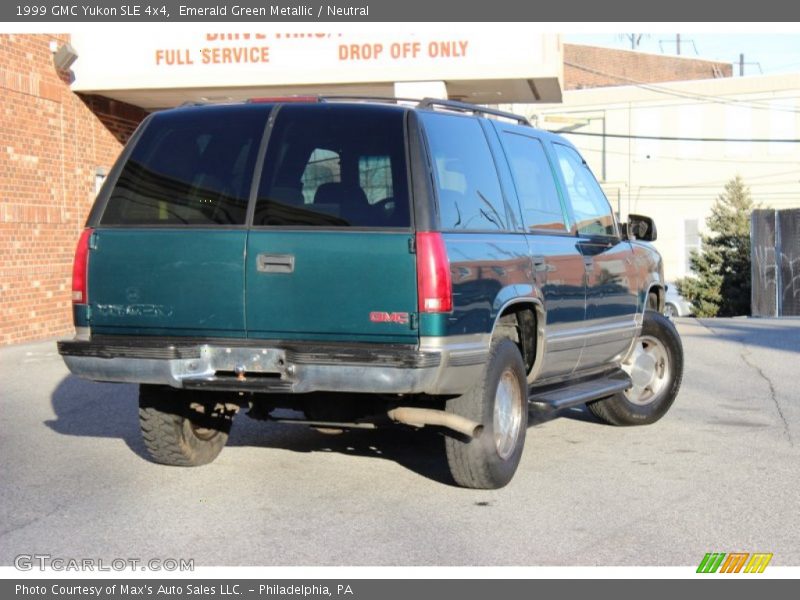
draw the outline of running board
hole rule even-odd
[[[629,375],[620,369],[607,374],[589,379],[585,379],[574,383],[561,384],[556,387],[550,386],[539,389],[531,389],[528,402],[539,407],[554,410],[558,410],[584,404],[591,401],[606,397],[625,390],[631,387],[632,383]]]

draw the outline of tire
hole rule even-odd
[[[213,395],[198,394],[162,386],[140,385],[139,394],[139,414],[140,426],[145,446],[153,461],[161,464],[186,467],[208,464],[216,458],[227,443],[232,420],[232,415],[213,400]]]
[[[683,373],[683,352],[681,340],[673,323],[660,313],[646,310],[641,335],[636,341],[633,353],[621,366],[631,375],[634,385],[630,389],[605,399],[596,401],[587,405],[590,411],[599,419],[608,424],[622,426],[651,424],[663,417],[672,405],[679,390]]]
[[[508,339],[500,339],[492,344],[487,365],[481,380],[475,387],[464,394],[447,402],[446,410],[481,423],[484,427],[478,437],[468,440],[452,437],[445,438],[446,455],[452,477],[458,485],[469,488],[484,489],[498,489],[509,483],[517,468],[523,451],[528,419],[528,405],[526,373],[522,357],[516,344]],[[501,419],[504,413],[507,419]]]

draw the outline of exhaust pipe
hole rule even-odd
[[[417,427],[422,427],[429,425],[445,427],[471,438],[477,438],[483,429],[483,425],[467,418],[440,410],[411,407],[397,407],[386,412],[390,419],[396,422]]]

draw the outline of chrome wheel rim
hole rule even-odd
[[[669,382],[671,370],[669,355],[665,346],[660,340],[651,336],[643,336],[638,338],[631,356],[623,363],[622,367],[631,378],[632,386],[624,392],[630,402],[637,405],[646,405],[654,401]]]
[[[494,439],[497,452],[501,459],[506,460],[513,454],[519,434],[522,417],[522,401],[520,389],[515,374],[510,370],[505,370],[499,380],[495,396],[493,422]]]

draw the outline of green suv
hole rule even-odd
[[[74,339],[59,342],[59,351],[72,373],[94,381],[139,383],[141,429],[151,457],[159,463],[190,466],[211,462],[225,445],[234,416],[244,407],[253,418],[286,421],[286,408],[303,417],[289,419],[324,429],[370,428],[395,424],[436,427],[444,436],[447,459],[454,481],[466,487],[497,488],[509,483],[521,458],[531,404],[551,410],[585,404],[601,421],[621,425],[653,423],[668,410],[678,391],[682,373],[682,345],[673,325],[662,316],[665,289],[661,258],[648,242],[656,238],[653,221],[634,214],[621,226],[584,160],[566,139],[535,129],[518,116],[451,101],[425,100],[413,105],[390,101],[329,99],[186,107],[151,114],[131,138],[99,194],[77,248],[73,276]]]

